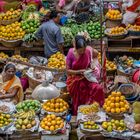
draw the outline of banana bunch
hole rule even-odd
[[[33,110],[29,110],[28,112],[22,111],[23,112],[18,112],[15,114],[14,115],[15,118],[24,119],[30,119],[35,117],[35,111]]]
[[[84,106],[80,108],[80,112],[86,115],[89,114],[93,113],[94,111],[95,113],[99,111],[99,104],[95,102],[96,103],[94,103],[90,105]]]

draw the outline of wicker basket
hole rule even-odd
[[[120,26],[122,21],[123,20],[111,20],[107,19],[106,22],[106,28],[112,28],[118,26]]]
[[[113,119],[118,120],[124,119],[124,113],[117,114],[115,113],[107,113],[108,116]]]
[[[3,46],[8,47],[8,48],[15,47],[19,46],[22,42],[22,40],[14,40],[10,41],[6,40],[2,40],[1,42]]]
[[[1,23],[3,25],[8,25],[20,20],[20,16],[18,17],[13,19],[7,20],[2,20]]]
[[[126,37],[128,33],[128,31],[126,29],[124,34],[116,35],[112,35],[109,33],[111,29],[110,30],[109,28],[105,30],[105,32],[106,36],[107,36],[112,39],[122,39]]]
[[[37,86],[41,84],[42,83],[28,76],[29,83],[29,87],[34,90]]]
[[[117,75],[119,75],[127,77],[131,80],[132,79],[132,75],[130,74],[124,73],[124,72],[119,70],[118,68],[117,70]]]

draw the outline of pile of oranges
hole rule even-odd
[[[42,120],[40,124],[41,128],[47,131],[51,131],[51,132],[56,130],[61,129],[64,127],[64,121],[61,117],[57,117],[53,114],[49,114],[51,115],[48,115],[42,119]]]
[[[69,106],[67,103],[67,101],[66,103],[63,99],[59,98],[55,98],[57,99],[53,99],[48,101],[43,104],[43,109],[48,112],[60,113],[64,113],[63,112],[68,110]]]
[[[106,15],[106,17],[112,20],[117,20],[122,18],[122,15],[119,10],[115,10],[109,9]]]
[[[111,95],[110,94],[106,100],[105,98],[105,102],[103,106],[104,110],[108,113],[117,113],[118,114],[127,112],[129,109],[129,104],[125,99],[125,97],[120,93],[122,92],[112,92]]]
[[[121,27],[113,27],[115,28],[111,28],[110,33],[112,35],[120,35],[125,33],[125,28]]]
[[[25,33],[25,31],[23,31],[22,27],[21,29],[21,23],[20,22],[16,22],[5,26],[0,26],[0,38],[7,40],[13,40],[22,39],[24,37]]]
[[[48,60],[48,67],[51,68],[55,68],[62,69],[66,68],[66,64],[65,57],[62,53],[58,52],[57,53],[52,55]]]

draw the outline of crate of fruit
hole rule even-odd
[[[116,39],[122,39],[126,37],[128,33],[128,31],[122,27],[117,27],[113,28],[109,29],[109,28],[105,30],[106,37],[107,35],[109,38]]]

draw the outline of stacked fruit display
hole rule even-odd
[[[125,28],[121,27],[114,27],[113,29],[112,27],[109,33],[111,35],[121,35],[126,33],[126,32]]]
[[[57,99],[53,99],[48,101],[44,103],[42,107],[45,111],[49,112],[60,113],[64,112],[68,110],[69,106],[67,103],[67,101],[66,103],[63,99],[59,98],[55,98]]]
[[[61,27],[61,31],[64,38],[65,46],[70,46],[72,43],[73,37],[74,37],[71,31],[71,28],[67,27],[63,27],[65,26]]]
[[[51,132],[55,131],[59,129],[62,129],[64,126],[64,120],[59,117],[57,117],[53,114],[49,114],[51,115],[48,115],[41,120],[40,127],[45,130],[47,131],[51,131]]]
[[[94,103],[93,104],[81,107],[80,107],[79,111],[82,113],[86,115],[94,112],[98,112],[100,108],[98,103],[96,102]]]
[[[13,55],[12,58],[18,60],[25,62],[28,62],[28,59],[23,57],[19,55]]]
[[[127,112],[129,109],[129,103],[126,101],[124,96],[122,96],[121,92],[115,92],[115,91],[111,93],[111,96],[110,94],[106,100],[105,98],[105,102],[103,106],[104,110],[108,113],[114,113],[112,114],[117,113],[118,114]]]
[[[18,9],[16,10],[11,9],[5,13],[1,14],[0,15],[0,20],[7,20],[14,19],[20,16],[21,14],[21,9]]]
[[[119,131],[123,131],[127,129],[126,125],[124,121],[125,120],[119,120],[121,121],[112,119],[111,121],[106,122],[106,121],[102,123],[102,128],[107,131],[110,132],[112,132],[114,130]]]
[[[17,111],[19,112],[31,110],[38,111],[40,109],[41,105],[39,101],[35,100],[25,100],[25,101],[18,103],[16,106]]]
[[[106,67],[107,71],[109,71],[116,70],[117,66],[116,66],[115,62],[111,61],[110,62],[107,58],[106,63]],[[101,64],[101,53],[98,54],[98,59]]]
[[[122,15],[119,10],[115,10],[109,9],[106,15],[107,18],[113,20],[115,20],[122,19]]]
[[[99,129],[99,126],[93,121],[86,121],[88,122],[84,122],[84,129],[88,129],[95,130]]]
[[[102,27],[101,26],[99,22],[95,22],[95,23],[91,21],[90,21],[87,26],[87,30],[91,38],[94,39],[92,38],[98,39],[102,36],[100,35],[102,34],[103,37],[104,35],[104,27]],[[101,28],[102,28],[102,33],[101,32]]]
[[[31,19],[30,20],[26,20],[21,22],[21,25],[23,29],[26,33],[26,34],[33,33],[36,31],[38,30],[36,29],[38,29],[40,24],[39,20]]]
[[[131,25],[130,28],[131,31],[138,31],[139,33],[140,29],[140,26],[136,25]]]
[[[52,55],[48,60],[48,66],[49,68],[53,68],[64,69],[66,66],[65,56],[59,52],[57,52],[57,53]]]
[[[12,122],[11,115],[8,114],[0,113],[0,128],[8,125]]]
[[[3,52],[0,52],[0,59],[7,59],[9,56]]]
[[[36,125],[35,116],[35,112],[32,110],[26,112],[25,111],[19,112],[14,115],[14,116],[16,119],[15,124],[14,122],[16,129],[24,129],[22,130],[27,129],[29,129]]]
[[[24,37],[25,33],[21,27],[21,23],[19,22],[14,22],[14,23],[4,26],[1,25],[0,28],[0,38],[7,40],[13,40],[22,39]]]

